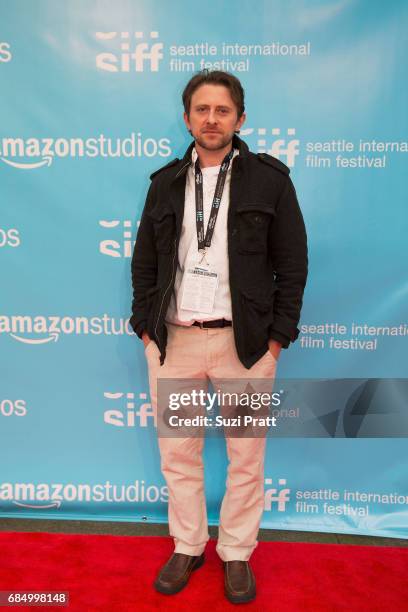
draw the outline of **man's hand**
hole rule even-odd
[[[278,361],[281,349],[282,349],[282,344],[277,341],[272,339],[268,340],[269,350],[276,361]]]
[[[151,340],[147,332],[145,330],[142,334],[142,340],[144,344],[145,349]]]

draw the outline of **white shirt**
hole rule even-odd
[[[174,288],[170,301],[165,320],[171,323],[188,326],[195,321],[206,321],[224,318],[232,321],[231,299],[229,283],[229,267],[227,229],[227,221],[229,202],[232,161],[230,163],[227,174],[210,248],[206,250],[206,259],[209,264],[218,274],[218,285],[215,296],[213,312],[205,313],[181,309],[181,291],[179,291],[185,269],[198,264],[201,256],[198,250],[196,222],[195,189],[195,162],[197,158],[195,146],[192,150],[192,161],[188,169],[186,179],[184,213],[178,252],[178,260]],[[219,171],[221,165],[212,167],[202,168],[203,185],[204,236],[206,231]],[[234,149],[233,158],[239,154],[239,149]]]

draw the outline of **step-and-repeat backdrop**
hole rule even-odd
[[[293,401],[283,417],[294,425],[268,439],[263,527],[408,537],[407,369],[408,323],[407,103],[407,51],[408,5],[404,2],[326,0],[257,2],[225,0],[197,6],[186,0],[173,3],[155,0],[105,2],[96,0],[0,2],[0,377],[0,516],[166,522],[168,493],[161,473],[156,431],[152,415],[143,345],[129,327],[131,299],[130,260],[151,172],[183,153],[191,140],[182,120],[181,90],[194,72],[204,68],[228,70],[240,78],[246,91],[247,120],[240,134],[254,152],[268,152],[289,165],[308,229],[310,268],[298,341],[280,356],[278,375],[298,381],[289,394]],[[216,523],[225,484],[227,462],[224,439],[208,436],[205,447],[206,487],[210,522]]]

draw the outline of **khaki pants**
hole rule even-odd
[[[276,360],[268,350],[249,370],[245,368],[237,356],[232,327],[205,329],[168,324],[168,342],[163,367],[159,362],[159,349],[153,341],[148,344],[145,351],[149,372],[149,380],[152,405],[157,414],[157,382],[159,378],[201,380],[203,389],[207,390],[208,378],[215,387],[217,379],[239,379],[245,388],[245,379],[267,379],[271,393],[276,367]],[[262,437],[226,437],[227,451],[229,462],[225,493],[220,513],[217,553],[223,561],[248,560],[257,544],[257,536],[264,507],[264,461],[266,438]],[[169,531],[175,542],[175,552],[191,555],[201,555],[209,538],[204,485],[204,469],[202,456],[204,437],[158,437],[162,473],[167,483],[169,495],[168,509]]]

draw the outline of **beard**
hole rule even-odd
[[[197,144],[204,149],[211,151],[221,150],[225,148],[231,144],[234,134],[234,132],[225,134],[216,132],[213,136],[206,133],[200,134],[196,136],[193,133],[193,136]]]

